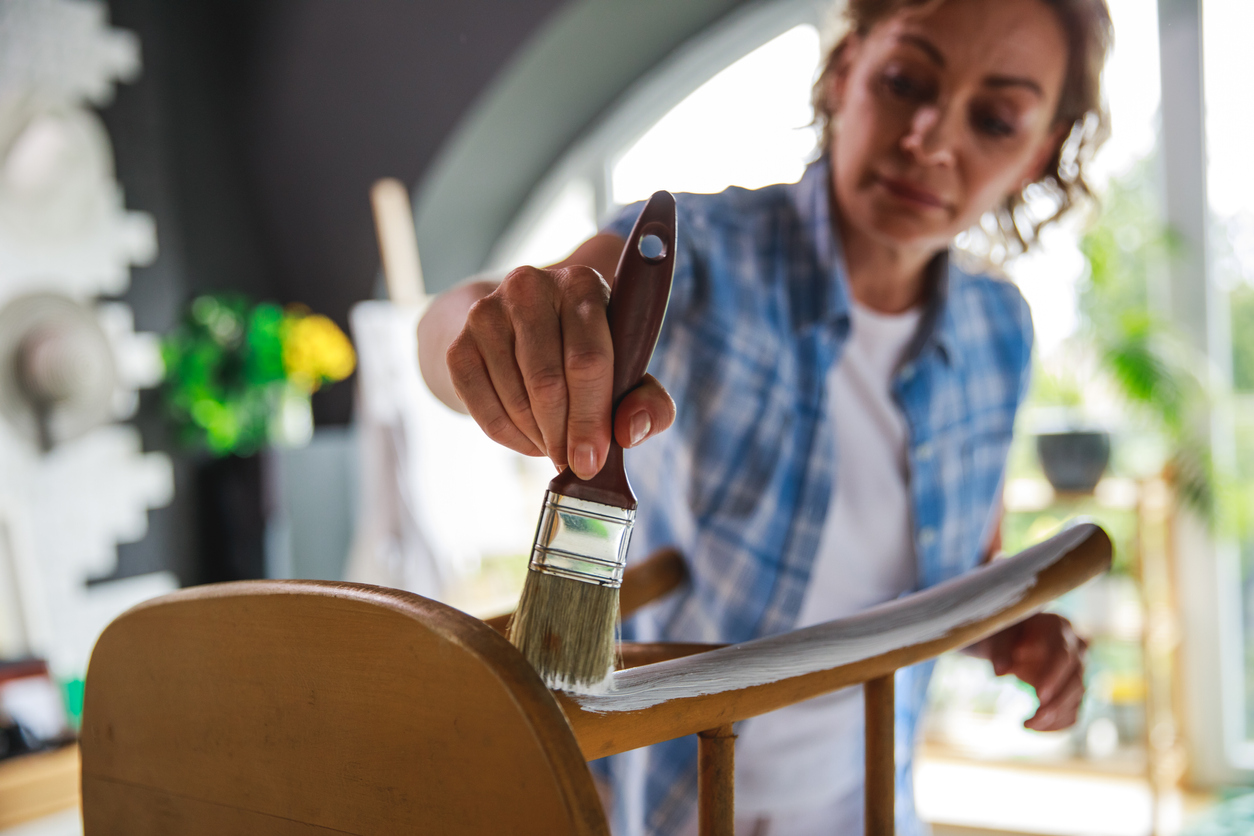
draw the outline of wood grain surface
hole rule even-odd
[[[630,710],[604,710],[617,699],[614,693],[594,699],[600,710],[586,709],[583,699],[559,692],[558,699],[586,757],[591,760],[743,720],[841,688],[888,675],[894,671],[968,645],[1025,618],[1059,596],[1110,568],[1111,542],[1098,526],[1087,525],[1084,538],[1044,569],[1022,596],[995,613],[964,623],[940,637],[903,646],[831,668],[749,687],[736,687],[730,676],[726,691],[675,697],[648,707]],[[755,653],[777,653],[781,644],[785,646],[796,634],[780,638],[770,650],[756,651],[750,643],[634,669],[633,674],[657,667],[661,678],[682,681],[685,673],[715,652],[746,665],[755,661]],[[964,584],[977,590],[980,579],[974,572],[955,581],[959,598]],[[921,593],[900,600],[905,608],[925,599]]]
[[[734,765],[734,746],[736,737],[731,724],[715,728],[698,734],[698,820],[700,836],[734,836],[735,822],[734,792],[735,788]]]
[[[181,591],[128,611],[104,632],[93,654],[87,679],[82,741],[86,836],[194,833],[484,834],[509,833],[609,835],[591,777],[551,694],[505,639],[474,618],[416,595],[360,585],[273,581],[217,585]]]
[[[96,644],[87,679],[81,740],[85,836],[228,833],[288,836],[413,833],[608,836],[608,828],[585,760],[700,732],[706,832],[721,832],[734,814],[731,723],[868,680],[871,712],[889,707],[883,717],[869,716],[870,788],[891,780],[891,688],[893,671],[973,642],[1019,620],[1109,567],[1111,542],[1097,526],[1081,526],[1037,552],[1036,564],[1025,554],[1002,563],[1008,574],[1030,566],[1025,585],[996,610],[965,616],[992,575],[974,573],[952,582],[941,598],[927,591],[902,600],[893,612],[898,624],[935,617],[937,601],[951,602],[959,617],[946,632],[827,668],[746,687],[736,685],[736,667],[760,664],[758,657],[820,635],[841,637],[841,622],[833,622],[820,634],[793,634],[710,651],[710,645],[637,645],[624,651],[624,663],[670,659],[620,674],[669,686],[672,697],[640,709],[592,711],[571,695],[551,693],[506,639],[479,619],[417,595],[363,585],[300,581],[256,581],[186,589],[134,608],[111,624]],[[677,694],[673,685],[691,670],[708,671],[711,659],[731,660],[721,687]],[[676,575],[665,571],[651,589],[673,590]]]
[[[894,740],[895,724],[895,676],[891,674],[866,681],[864,685],[865,737],[865,836],[895,836],[895,787],[896,773]]]

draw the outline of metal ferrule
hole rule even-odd
[[[530,569],[564,578],[615,588],[621,584],[635,511],[574,498],[549,491],[546,495],[530,562]]]

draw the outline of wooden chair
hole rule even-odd
[[[186,589],[134,608],[108,627],[94,650],[87,679],[82,744],[83,810],[86,836],[265,834],[272,836],[428,833],[442,836],[608,834],[608,826],[585,761],[688,734],[700,735],[700,820],[703,834],[732,834],[733,722],[853,684],[866,682],[868,834],[893,833],[893,671],[973,642],[1025,617],[1108,567],[1112,548],[1102,529],[1082,523],[1021,554],[855,617],[738,645],[625,648],[637,661],[680,656],[616,672],[613,692],[588,698],[549,691],[507,640],[481,620],[410,593],[360,585],[301,581],[245,582]],[[676,580],[674,557],[655,563],[654,592]]]

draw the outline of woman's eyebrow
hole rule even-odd
[[[935,45],[924,37],[907,33],[898,36],[898,41],[904,43],[912,45],[919,49],[929,56],[939,67],[943,68],[946,63],[943,55]]]
[[[1039,97],[1044,98],[1043,88],[1036,81],[1030,78],[1024,77],[994,75],[987,78],[985,82],[988,86],[996,88],[1019,87],[1027,89],[1033,92]]]
[[[933,43],[923,36],[907,33],[899,34],[897,39],[899,43],[911,45],[923,52],[940,68],[944,68],[946,64],[945,58],[941,52]],[[1018,87],[1024,88],[1034,93],[1039,97],[1044,97],[1043,90],[1039,83],[1028,77],[993,75],[986,80],[987,85],[995,88]]]

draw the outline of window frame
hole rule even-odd
[[[1185,241],[1167,275],[1167,318],[1192,346],[1209,359],[1218,386],[1231,390],[1231,343],[1226,293],[1218,286],[1211,246],[1212,219],[1207,192],[1207,175],[1202,0],[1157,0],[1162,98],[1160,134],[1165,222]],[[1180,640],[1177,671],[1191,784],[1206,786],[1254,782],[1254,740],[1246,740],[1242,614],[1240,548],[1232,539],[1213,535],[1202,521],[1185,512],[1177,513],[1174,538]],[[1220,405],[1210,410],[1209,425],[1212,453],[1217,464],[1234,443],[1230,408]]]

